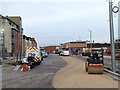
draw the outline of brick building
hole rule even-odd
[[[51,53],[54,51],[56,51],[56,46],[48,46],[44,48],[45,51],[49,51]]]
[[[92,43],[92,48],[102,48],[102,47],[107,49],[111,49],[111,44],[109,43]],[[115,49],[116,49],[120,48],[120,39],[118,40],[116,40],[115,43]],[[90,48],[90,43],[87,43],[87,47]]]
[[[20,29],[18,28],[20,28],[18,24],[17,24],[12,20],[9,18],[7,17],[9,16],[3,17],[5,16],[0,15],[0,27],[4,29],[4,42],[5,40],[4,45],[5,49],[4,50],[6,54],[4,55],[9,56],[10,56],[14,54],[15,53],[20,53]],[[1,44],[2,40],[1,40],[0,44],[1,43],[0,45],[4,44],[2,42]]]
[[[72,53],[73,52],[79,53],[77,52],[82,52],[83,48],[86,48],[87,46],[87,45],[86,41],[77,41],[75,42],[71,42],[65,43],[61,45],[63,51],[64,50],[68,50]]]
[[[87,43],[84,41],[80,41],[82,42],[76,41],[78,42],[70,42],[62,44],[61,48],[62,46],[62,49],[64,49],[77,48],[83,48],[87,47]]]
[[[16,30],[13,32],[15,33],[14,36],[15,43],[14,44],[14,49],[16,49],[12,52],[19,53],[20,53],[21,49],[20,51],[20,32]]]
[[[87,47],[87,43],[83,41],[84,42],[70,42],[70,48],[83,48]],[[68,47],[69,47],[69,46],[68,45]]]
[[[7,16],[7,18],[9,18],[12,21],[18,25],[18,31],[15,31],[15,38],[16,40],[15,40],[15,51],[13,52],[19,53],[22,52],[23,28],[22,28],[22,18],[20,16]],[[17,38],[17,39],[16,38]],[[18,44],[19,43],[19,44]]]
[[[92,48],[102,48],[103,47],[110,48],[111,44],[109,43],[92,43]],[[87,42],[87,46],[89,49],[91,44],[89,42],[88,44]]]

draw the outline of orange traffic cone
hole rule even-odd
[[[26,64],[23,64],[23,72],[26,72],[27,70],[27,68]]]
[[[80,52],[79,55],[80,57]]]

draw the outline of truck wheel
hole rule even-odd
[[[32,64],[32,68],[34,68],[34,64]]]
[[[84,53],[82,53],[82,56],[84,56]]]
[[[30,69],[32,69],[32,65],[31,64]]]
[[[41,58],[41,61],[43,61],[43,58]]]
[[[41,65],[40,64],[41,61],[37,62],[37,65]]]

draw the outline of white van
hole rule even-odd
[[[63,56],[69,56],[69,51],[61,51],[60,55]]]

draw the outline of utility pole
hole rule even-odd
[[[115,47],[114,36],[114,32],[113,19],[113,13],[112,9],[113,11],[112,4],[112,0],[109,0],[109,19],[110,31],[110,35],[111,49],[111,57],[112,67],[112,71],[115,72],[116,72],[116,65],[115,52]]]

